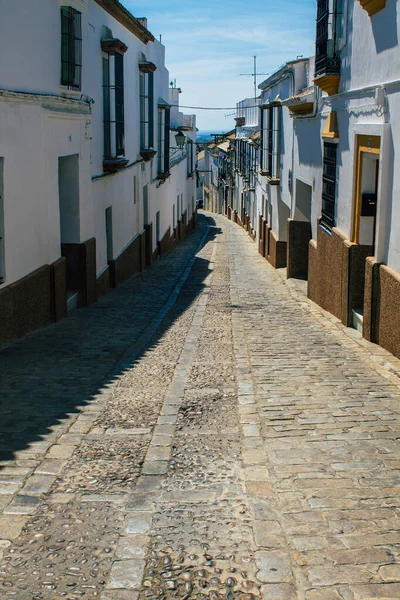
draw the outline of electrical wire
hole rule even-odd
[[[175,104],[170,104],[170,106],[175,107],[187,109],[200,110],[236,110],[239,108],[237,107],[211,107],[191,106],[187,106]],[[258,105],[251,105],[253,106],[240,107],[239,111],[240,110],[245,110],[257,108],[260,106]]]

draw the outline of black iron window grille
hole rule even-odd
[[[169,172],[170,166],[170,108],[159,107],[158,112],[158,177],[166,176]]]
[[[141,150],[145,150],[152,149],[154,144],[154,81],[153,72],[140,72],[140,142]]]
[[[278,182],[280,177],[280,146],[281,124],[281,105],[273,105],[261,110],[261,172],[271,180]]]
[[[315,67],[315,76],[326,75],[336,75],[340,74],[340,58],[338,44],[340,38],[341,28],[341,19],[342,15],[341,0],[318,0],[317,7],[316,34]]]
[[[104,158],[107,160],[125,155],[125,138],[124,103],[124,56],[118,52],[116,52],[112,55],[103,56],[103,112],[104,134]]]
[[[325,142],[323,145],[323,180],[322,199],[321,222],[322,225],[330,231],[335,225],[336,195],[336,176],[337,154],[337,144]]]
[[[63,6],[61,9],[61,84],[71,89],[81,90],[82,61],[82,36],[81,13],[70,7]]]
[[[192,140],[188,140],[187,143],[187,175],[188,177],[194,174],[194,145]]]
[[[255,149],[253,144],[248,144],[249,148],[249,159],[248,172],[249,188],[254,190],[255,186],[255,175],[256,163],[255,165],[256,156]]]

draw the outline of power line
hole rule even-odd
[[[171,104],[170,106],[175,107],[187,109],[200,110],[233,110],[237,111],[238,107],[211,107],[191,106],[187,106],[175,104]],[[259,106],[258,104],[254,104],[256,105],[242,107],[241,105],[240,109],[241,111],[256,108],[260,107]]]

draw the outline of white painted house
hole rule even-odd
[[[196,137],[195,117],[179,113],[179,90],[169,86],[169,74],[165,66],[165,48],[148,30],[146,19],[137,19],[117,0],[22,0],[1,7],[0,44],[4,60],[0,61],[0,312],[3,326],[0,335],[3,342],[66,315],[67,306],[90,304],[109,289],[150,264],[193,224],[196,191],[194,145]],[[176,135],[184,146],[177,149]]]
[[[400,151],[400,1],[393,0],[318,0],[314,83],[320,90],[310,97],[308,115],[296,112],[297,96],[287,103],[294,115],[295,147],[293,168],[295,203],[299,206],[307,197],[311,202],[311,218],[312,236],[308,265],[308,296],[340,318],[343,323],[358,328],[367,339],[379,343],[400,357],[400,171],[397,167],[397,157]]]
[[[359,329],[365,338],[378,343],[400,357],[400,170],[397,165],[400,152],[400,0],[316,0],[317,18],[315,57],[290,61],[260,85],[261,98],[259,133],[252,133],[245,120],[246,101],[239,103],[236,133],[236,173],[231,205],[225,213],[244,226],[258,243],[260,252],[275,268],[287,266],[287,277],[308,278],[308,296],[346,324]]]

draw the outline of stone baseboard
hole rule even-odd
[[[298,277],[307,277],[308,273],[309,242],[311,238],[311,223],[304,221],[296,221],[288,218],[287,251],[287,278]]]

